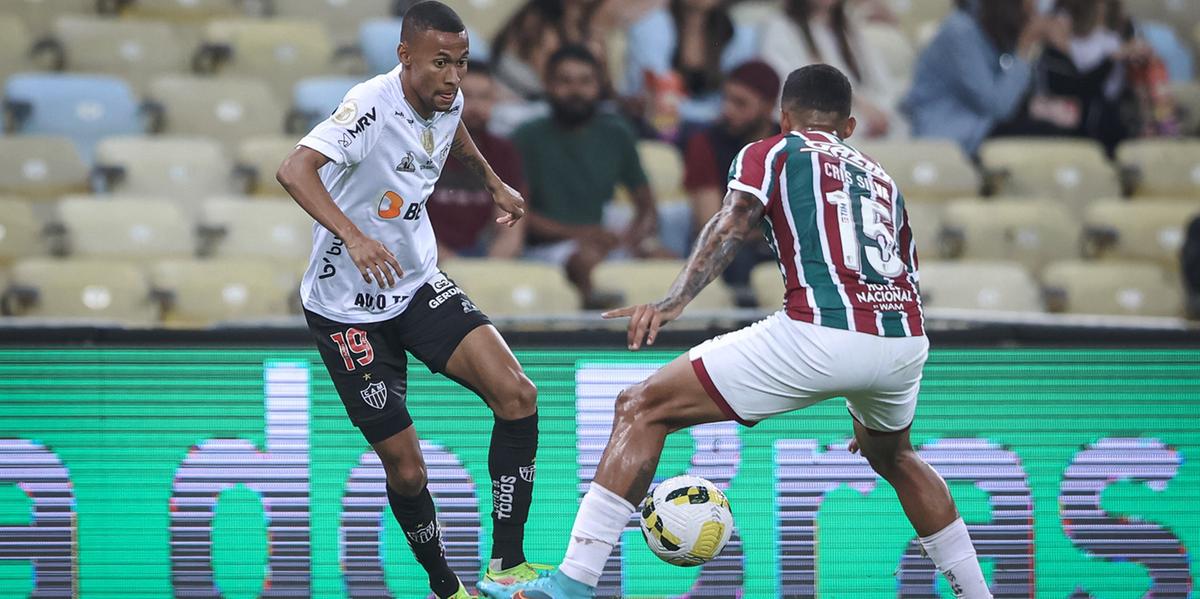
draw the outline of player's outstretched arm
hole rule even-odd
[[[282,163],[276,175],[278,181],[297,203],[319,223],[344,241],[348,251],[365,282],[371,283],[373,278],[380,287],[391,288],[404,275],[396,258],[382,243],[365,235],[345,214],[335,203],[321,181],[317,171],[328,162],[329,158],[313,149],[299,145]]]
[[[525,214],[525,202],[521,194],[500,179],[478,149],[465,125],[460,120],[451,148],[451,154],[478,177],[484,184],[486,189],[491,193],[496,204],[505,214],[495,220],[498,224],[511,227]]]
[[[652,345],[661,326],[678,317],[688,303],[729,265],[740,248],[755,232],[764,212],[764,204],[751,194],[731,189],[725,197],[722,208],[704,226],[684,269],[674,282],[665,299],[655,303],[624,308],[604,313],[604,318],[631,317],[628,332],[628,347],[632,350],[639,349],[644,338],[647,345]]]

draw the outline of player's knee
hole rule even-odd
[[[864,450],[863,453],[873,470],[880,476],[886,480],[891,480],[897,476],[903,471],[905,465],[912,460],[920,460],[914,449],[908,448],[895,450],[890,449],[884,450]]]
[[[427,484],[426,466],[420,462],[415,464],[385,464],[388,485],[395,492],[405,496],[414,496],[420,494]]]
[[[665,414],[660,413],[660,402],[656,401],[655,389],[646,383],[642,382],[625,389],[618,394],[615,409],[615,419],[617,423],[629,426],[646,426],[661,424]]]
[[[506,420],[513,420],[528,417],[536,412],[538,390],[532,381],[522,373],[518,372],[499,390],[497,401],[492,402],[496,416]]]

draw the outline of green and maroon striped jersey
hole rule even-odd
[[[735,158],[729,176],[729,188],[754,195],[765,205],[764,232],[775,252],[785,284],[784,307],[790,318],[823,326],[889,337],[924,336],[924,320],[917,285],[919,276],[917,254],[902,195],[895,182],[880,165],[830,133],[817,131],[792,132],[749,143]]]

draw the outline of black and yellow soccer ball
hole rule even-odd
[[[640,513],[641,528],[647,544],[653,553],[667,563],[685,567],[699,566],[717,557],[728,542],[733,532],[734,522],[728,499],[714,484],[703,478],[685,475],[668,479],[659,484],[643,501]]]

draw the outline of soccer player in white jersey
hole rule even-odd
[[[315,220],[313,252],[300,291],[310,330],[350,418],[378,454],[386,472],[386,492],[392,510],[437,597],[470,597],[447,562],[417,434],[406,406],[406,350],[435,372],[444,374],[478,394],[495,415],[488,465],[493,485],[493,552],[484,579],[507,584],[537,578],[542,570],[525,559],[522,539],[531,501],[538,433],[535,388],[496,329],[455,283],[437,268],[437,246],[425,207],[448,155],[452,154],[482,180],[504,214],[497,222],[510,227],[525,214],[522,196],[500,180],[480,154],[460,119],[464,102],[459,86],[468,64],[469,42],[463,21],[443,3],[430,1],[412,5],[403,21],[397,68],[352,87],[334,113],[304,137],[278,170],[277,178],[288,192]]]
[[[909,438],[927,347],[917,286],[917,257],[901,193],[882,167],[844,142],[854,131],[851,84],[838,69],[817,63],[790,74],[782,95],[781,134],[747,145],[733,162],[723,208],[707,223],[686,266],[663,301],[607,312],[606,317],[629,317],[628,346],[632,351],[653,343],[661,326],[679,316],[686,305],[730,263],[740,246],[762,225],[777,255],[786,290],[783,309],[757,324],[703,343],[618,396],[612,433],[590,488],[581,503],[563,564],[551,576],[511,586],[479,584],[487,597],[510,599],[590,599],[612,550],[651,483],[668,433],[699,424],[733,419],[746,426],[835,397],[844,397],[853,422],[855,442],[874,470],[894,487],[923,547],[959,597],[991,598],[966,527],[942,478],[915,453]]]

